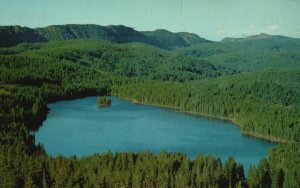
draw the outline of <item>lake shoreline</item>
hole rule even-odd
[[[50,105],[51,111],[48,118],[38,132],[34,133],[35,137],[35,144],[41,143],[49,155],[55,157],[59,155],[70,157],[75,155],[79,158],[97,153],[101,154],[110,150],[114,153],[129,151],[135,153],[141,151],[155,152],[157,154],[163,151],[181,153],[192,159],[200,153],[206,156],[211,155],[218,156],[222,161],[226,161],[228,157],[233,156],[248,169],[251,164],[256,165],[261,157],[265,157],[269,148],[276,147],[277,144],[262,140],[242,136],[239,129],[227,120],[221,121],[214,117],[213,119],[197,117],[191,113],[180,111],[174,108],[155,105],[144,105],[135,101],[111,95],[112,107],[101,110],[97,109],[97,96],[86,97],[69,101],[58,101]],[[68,137],[64,134],[68,132]],[[244,148],[251,148],[250,150]]]
[[[262,139],[268,141],[280,144],[284,144],[289,143],[288,141],[280,139],[275,137],[267,136],[259,134],[252,132],[245,131],[241,130],[241,125],[238,124],[238,122],[231,118],[228,118],[211,115],[190,111],[186,111],[182,110],[178,107],[171,106],[158,104],[143,102],[137,101],[139,100],[124,97],[117,95],[111,95],[118,98],[137,104],[146,105],[164,108],[172,110],[175,110],[175,112],[189,114],[189,115],[198,116],[225,121],[228,121],[232,123],[239,128],[242,135],[251,137],[256,138]]]

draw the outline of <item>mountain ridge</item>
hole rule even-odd
[[[218,43],[239,42],[243,42],[261,40],[275,40],[280,41],[290,39],[299,39],[280,35],[271,35],[263,33],[242,38],[225,37],[223,40],[217,42],[202,38],[195,33],[183,32],[172,32],[165,29],[157,29],[153,31],[138,31],[133,28],[122,25],[112,25],[104,26],[93,24],[66,24],[64,25],[52,25],[44,27],[31,28],[29,27],[16,25],[12,26],[0,26],[0,47],[11,47],[21,43],[41,43],[56,40],[85,39],[100,39],[120,43],[138,42],[142,43],[166,50],[174,50],[187,47],[190,47],[194,45],[206,43]]]
[[[33,28],[17,26],[0,26],[0,47],[8,47],[16,45],[20,43],[46,42],[56,40],[85,39],[93,38],[106,40],[119,43],[138,42],[150,45],[166,50],[173,50],[179,48],[191,46],[193,44],[205,42],[211,42],[211,41],[201,38],[197,35],[193,33],[183,32],[175,33],[165,30],[160,29],[153,31],[138,31],[130,27],[122,25],[115,25],[103,26],[92,24],[68,24],[64,25],[52,25],[44,27]]]
[[[256,40],[273,39],[278,39],[276,40],[285,39],[299,39],[297,38],[289,37],[281,35],[272,35],[264,33],[259,33],[261,34],[251,35],[250,35],[246,37],[226,37],[219,42],[229,42],[246,41]]]

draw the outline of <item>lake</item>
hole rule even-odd
[[[60,154],[64,156],[70,156],[75,155],[79,157],[89,155],[95,153],[106,153],[109,149],[113,152],[130,151],[136,152],[141,150],[155,152],[167,151],[172,152],[180,152],[184,153],[191,158],[195,157],[197,153],[209,154],[220,157],[222,161],[226,160],[229,156],[234,156],[237,161],[243,164],[246,171],[250,164],[257,164],[259,160],[267,155],[268,148],[277,146],[276,144],[263,140],[250,137],[242,136],[238,127],[231,122],[194,116],[159,107],[136,104],[115,97],[111,97],[112,101],[112,107],[98,108],[97,103],[97,97],[85,97],[87,98],[51,103],[48,105],[51,110],[41,128],[35,133],[36,143],[42,143],[47,153],[52,156],[56,156]]]

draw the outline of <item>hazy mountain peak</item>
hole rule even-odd
[[[253,35],[246,38],[251,39],[264,39],[269,38],[272,36],[265,33],[261,33],[257,35]]]
[[[273,37],[275,36],[264,33],[260,33],[260,34],[248,36],[249,37],[239,38],[227,37],[222,40],[222,42],[229,42],[244,41],[251,40],[264,39],[268,39]]]
[[[165,29],[157,29],[153,32],[159,32],[164,33],[173,34],[173,33]]]

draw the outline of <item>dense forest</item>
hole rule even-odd
[[[278,36],[262,35],[244,39],[229,39],[219,42],[208,42],[200,43],[184,36],[185,40],[189,39],[191,44],[180,46],[181,39],[171,37],[170,41],[183,48],[173,51],[167,51],[141,43],[118,43],[96,39],[88,39],[57,41],[40,40],[35,36],[36,42],[48,42],[46,43],[26,43],[11,47],[0,48],[0,171],[0,187],[297,187],[300,183],[300,144],[300,67],[299,40]],[[199,155],[192,160],[183,154],[162,152],[158,154],[148,152],[130,153],[132,152],[97,154],[81,158],[72,157],[68,158],[62,156],[52,157],[47,154],[42,145],[36,145],[33,131],[38,130],[48,113],[47,102],[81,97],[91,95],[113,95],[138,102],[175,108],[181,111],[202,115],[228,119],[239,125],[242,133],[284,143],[270,150],[267,156],[257,166],[253,166],[245,173],[243,167],[232,158],[223,163],[216,157]],[[161,29],[154,33],[144,32],[143,36],[150,36],[156,40],[172,34]],[[176,37],[186,35],[179,32]]]
[[[246,38],[232,39],[226,38],[220,42],[210,43],[201,43],[193,45],[187,48],[178,49],[178,51],[184,54],[204,59],[216,65],[222,65],[228,67],[234,68],[240,71],[246,72],[251,71],[274,70],[280,71],[281,70],[299,69],[299,62],[300,58],[299,54],[300,46],[300,39],[292,38],[281,36],[263,34],[252,36]]]

